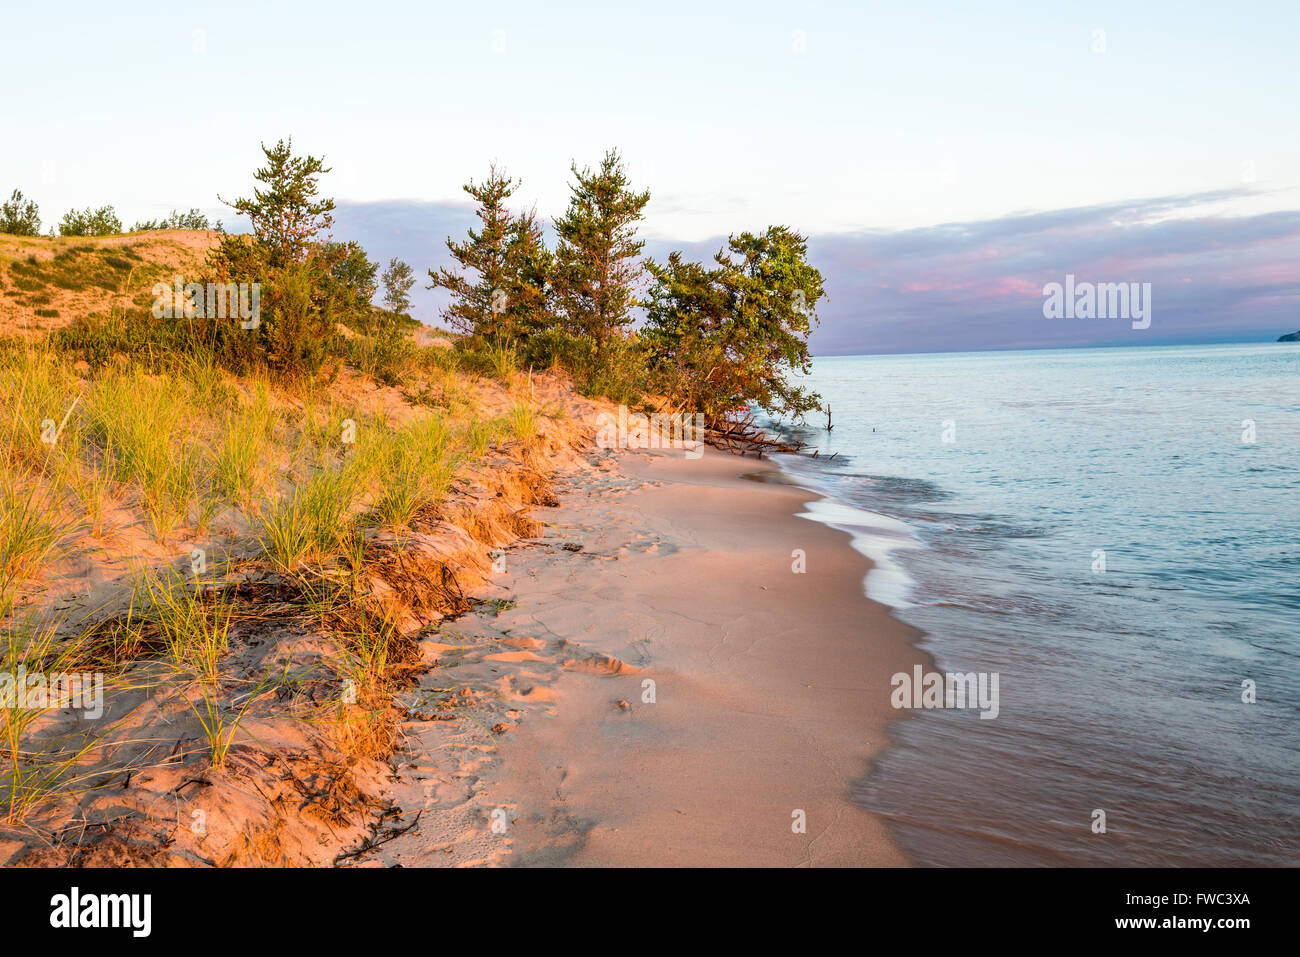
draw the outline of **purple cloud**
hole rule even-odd
[[[1244,188],[1012,215],[996,219],[902,230],[811,236],[810,257],[825,275],[828,298],[819,308],[821,324],[811,339],[815,354],[883,353],[1219,341],[1270,341],[1300,327],[1300,210],[1232,217],[1197,213],[1199,208],[1252,195]],[[374,260],[403,257],[423,279],[426,269],[450,263],[444,239],[461,236],[476,221],[469,205],[404,201],[338,204],[335,235],[360,241]],[[1127,322],[1104,319],[1044,319],[1043,285],[1063,281],[1067,273],[1079,281],[1152,283],[1151,328],[1134,331]],[[721,237],[693,242],[649,239],[646,252],[660,261],[674,248],[702,261],[711,258],[725,240]],[[433,323],[444,300],[421,282],[414,295],[416,316]]]
[[[1269,341],[1300,326],[1300,210],[1236,217],[1186,215],[1200,207],[1244,194],[1242,190],[1207,193],[1010,216],[983,222],[944,225],[896,232],[814,237],[810,242],[811,257],[826,276],[830,300],[819,310],[823,323],[812,339],[816,353],[905,352],[1222,341]],[[1071,273],[1078,281],[1152,283],[1153,314],[1150,328],[1139,331],[1116,319],[1043,319],[1043,287]]]

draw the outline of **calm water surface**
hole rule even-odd
[[[867,590],[927,634],[922,643],[943,671],[1000,673],[1000,716],[986,721],[970,710],[914,711],[893,726],[893,745],[855,793],[860,804],[889,818],[901,845],[921,864],[1295,865],[1300,824],[1300,345],[1268,344],[817,359],[810,382],[832,405],[835,428],[801,434],[836,460],[781,457],[782,468],[831,497],[812,509],[817,517],[853,531],[858,546],[880,562]],[[1243,681],[1255,682],[1257,703],[1243,703]],[[1106,812],[1106,834],[1091,830],[1097,809]]]

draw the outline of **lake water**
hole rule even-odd
[[[779,456],[782,469],[829,496],[812,513],[854,533],[856,545],[878,561],[867,591],[926,634],[921,643],[942,671],[999,673],[999,716],[989,721],[970,709],[914,710],[892,727],[892,745],[854,795],[862,805],[888,818],[903,849],[921,864],[1295,865],[1300,831],[1300,344],[1267,344],[896,356],[818,358],[809,382],[832,405],[833,432],[814,414],[800,436],[821,450],[821,458]],[[1105,813],[1105,833],[1094,832],[1097,810]]]

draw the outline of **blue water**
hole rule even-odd
[[[910,711],[892,727],[890,748],[855,792],[858,802],[888,819],[901,846],[922,864],[1295,865],[1300,831],[1300,344],[1041,351],[817,359],[809,382],[832,405],[833,432],[814,414],[801,436],[821,452],[818,459],[781,457],[782,468],[831,497],[813,512],[855,534],[857,545],[879,561],[867,591],[926,634],[919,645],[945,671],[1000,673],[1000,715],[987,721],[971,710]],[[1257,687],[1255,704],[1241,700],[1246,679]],[[1105,811],[1106,831],[1093,833],[1096,810]],[[1254,441],[1243,441],[1246,419],[1254,422]]]

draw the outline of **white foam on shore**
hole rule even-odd
[[[895,557],[897,552],[921,547],[907,525],[901,521],[826,498],[806,503],[806,510],[798,516],[813,520],[848,533],[854,548],[874,564],[865,579],[864,586],[867,596],[873,600],[897,609],[912,607],[911,594],[915,583]]]
[[[897,610],[916,606],[911,597],[915,583],[895,557],[899,551],[923,548],[910,526],[900,520],[839,501],[817,482],[815,477],[787,463],[784,457],[773,456],[774,463],[780,466],[775,472],[753,474],[749,477],[759,480],[777,480],[803,489],[821,497],[804,503],[806,511],[798,513],[798,517],[816,521],[849,534],[853,548],[871,561],[874,566],[864,579],[864,592],[868,598]]]

